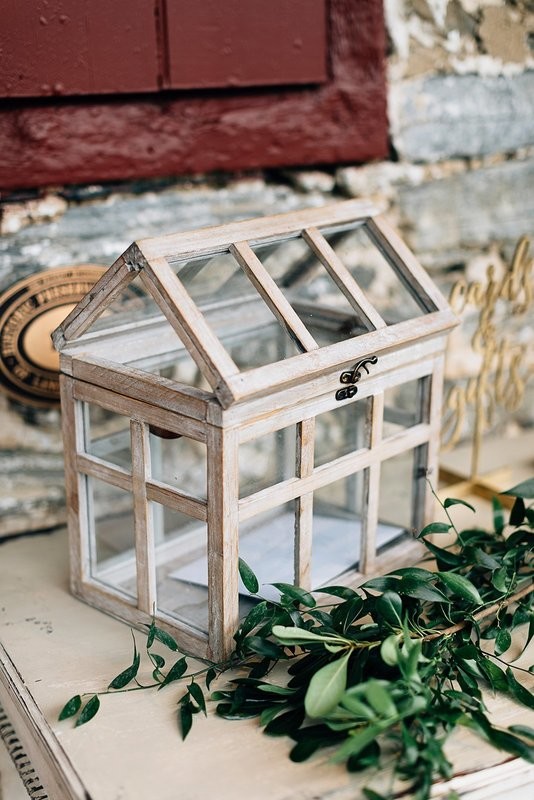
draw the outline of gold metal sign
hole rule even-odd
[[[104,267],[93,265],[84,265],[77,267],[52,268],[30,276],[16,283],[0,296],[0,386],[10,397],[24,403],[40,407],[51,407],[59,404],[59,357],[52,345],[50,335],[82,297],[88,292],[105,271]]]
[[[511,323],[516,318],[526,315],[531,308],[534,294],[533,275],[534,260],[530,254],[530,240],[524,235],[517,244],[510,266],[500,278],[496,276],[495,266],[489,265],[485,282],[476,281],[468,283],[463,277],[453,285],[450,297],[451,306],[457,314],[461,314],[469,307],[478,312],[478,319],[471,341],[473,352],[478,355],[480,362],[479,373],[451,387],[445,402],[444,449],[452,449],[465,435],[469,417],[473,424],[470,475],[471,482],[480,482],[480,455],[483,436],[493,427],[496,411],[500,408],[509,413],[516,411],[523,403],[528,382],[534,370],[534,364],[528,361],[528,343],[514,336]]]

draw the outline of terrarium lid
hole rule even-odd
[[[379,353],[445,331],[456,323],[447,302],[405,244],[368,202],[346,201],[338,204],[137,241],[128,248],[53,333],[54,345],[61,351],[71,342],[97,340],[119,329],[128,332],[146,324],[141,315],[129,319],[111,312],[115,303],[135,280],[141,286],[136,305],[145,316],[148,303],[139,302],[139,297],[147,299],[162,320],[165,316],[223,406],[319,375],[373,353]]]

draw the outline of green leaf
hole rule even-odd
[[[309,717],[316,718],[325,716],[337,706],[346,688],[348,663],[351,653],[349,652],[340,658],[324,666],[313,675],[307,690],[305,698],[305,710]]]
[[[284,652],[283,648],[273,642],[270,641],[259,636],[250,636],[245,639],[244,643],[249,649],[258,654],[269,658],[272,660],[277,660],[284,657]]]
[[[434,522],[424,527],[418,535],[417,538],[421,538],[427,535],[432,534],[441,534],[449,532],[453,526],[451,524],[439,522]]]
[[[534,741],[534,729],[528,726],[518,724],[516,725],[509,726],[509,730],[514,733],[518,734],[522,736],[530,739]]]
[[[508,685],[504,671],[497,665],[488,658],[481,657],[478,662],[480,668],[493,689],[497,691],[507,691]]]
[[[191,729],[192,725],[192,714],[191,705],[189,701],[182,700],[179,710],[179,716],[181,731],[182,739],[185,740]]]
[[[356,591],[347,587],[339,586],[327,586],[319,589],[318,592],[327,594],[341,598],[347,600],[355,599],[360,597]]]
[[[497,535],[501,535],[505,525],[504,509],[502,504],[497,497],[492,497],[493,518],[494,530]]]
[[[100,701],[97,695],[93,695],[87,702],[81,712],[75,724],[76,728],[88,722],[95,716],[98,711],[100,707]]]
[[[153,626],[153,637],[158,640],[162,643],[169,649],[175,652],[179,649],[178,645],[174,638],[168,633],[164,630],[156,626]]]
[[[132,665],[123,671],[112,680],[107,688],[116,689],[122,689],[135,678],[138,672],[140,663],[140,656],[134,641],[134,656]]]
[[[501,567],[494,571],[491,578],[491,582],[495,589],[500,592],[504,594],[508,589],[509,582],[508,575],[506,567]]]
[[[456,573],[450,572],[438,572],[440,582],[445,585],[453,594],[476,606],[482,605],[483,601],[476,587],[465,577]]]
[[[501,568],[501,563],[492,556],[488,554],[480,548],[475,548],[473,552],[474,557],[476,564],[490,570],[495,570]]]
[[[512,643],[512,638],[510,632],[505,628],[499,630],[495,640],[495,649],[494,651],[496,656],[499,656],[507,651],[510,647]]]
[[[205,677],[205,681],[207,690],[209,690],[212,682],[217,676],[217,672],[215,668],[214,667],[210,667],[207,672]]]
[[[440,590],[424,581],[407,577],[402,578],[398,589],[399,593],[421,600],[431,602],[450,603],[450,601]]]
[[[358,718],[364,719],[370,721],[376,719],[376,715],[372,708],[351,693],[349,688],[344,694],[341,699],[340,704]]]
[[[69,718],[75,715],[79,710],[81,706],[82,702],[80,695],[76,695],[69,699],[60,712],[58,718],[59,721]]]
[[[518,484],[502,494],[529,499],[534,498],[534,477]]]
[[[150,653],[151,657],[155,666],[159,669],[163,668],[165,665],[165,659],[160,655],[156,653]]]
[[[476,513],[476,508],[465,500],[452,498],[448,498],[444,500],[443,505],[445,509],[455,505],[461,505],[468,508],[472,511]]]
[[[534,709],[534,693],[533,693],[517,681],[510,667],[506,671],[506,676],[509,688],[514,697],[522,704],[531,709]]]
[[[525,518],[526,513],[526,509],[524,501],[522,497],[517,497],[511,510],[509,520],[509,524],[516,527],[520,526]]]
[[[388,590],[376,599],[375,606],[375,611],[378,615],[377,618],[374,613],[373,616],[378,622],[382,618],[391,625],[396,626],[402,626],[402,598],[395,592]]]
[[[338,762],[343,761],[351,756],[355,756],[362,751],[377,738],[384,728],[381,724],[370,725],[357,733],[349,735],[346,740],[336,752],[331,761]]]
[[[333,633],[324,634],[320,634],[302,628],[274,625],[272,631],[273,635],[282,641],[286,645],[294,644],[315,643],[347,644],[346,639]]]
[[[277,716],[266,725],[265,729],[265,733],[273,736],[290,735],[301,726],[305,716],[304,710],[301,705],[300,707],[291,709]]]
[[[248,592],[252,594],[257,594],[259,590],[259,582],[254,572],[242,558],[239,558],[238,563],[239,574],[244,585]]]
[[[205,715],[206,715],[206,706],[205,701],[204,694],[200,685],[193,680],[190,685],[189,683],[188,689],[189,693],[194,700]]]
[[[398,713],[396,706],[384,685],[376,680],[372,679],[368,681],[365,694],[368,704],[374,709],[376,713],[384,717],[395,717]]]
[[[399,660],[398,637],[396,634],[392,634],[383,641],[380,648],[380,654],[383,661],[389,666],[396,666]]]
[[[175,681],[180,679],[185,673],[187,669],[187,662],[185,657],[182,657],[173,665],[167,674],[164,680],[158,688],[158,691],[169,684]]]
[[[315,607],[316,603],[315,598],[308,592],[294,585],[285,583],[274,583],[269,585],[271,585],[278,589],[279,591],[293,600],[297,600],[300,604],[310,608]]]
[[[261,601],[251,610],[242,622],[240,630],[242,636],[247,634],[264,621],[271,618],[273,611],[271,606],[265,601]]]

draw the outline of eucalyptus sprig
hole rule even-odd
[[[142,660],[134,637],[132,663],[116,676],[105,691],[70,698],[58,718],[75,717],[77,726],[88,722],[99,711],[101,695],[145,689],[162,689],[179,680],[187,683],[178,701],[178,717],[183,739],[189,734],[195,714],[206,713],[206,697],[214,680],[231,671],[227,684],[212,694],[217,714],[230,720],[257,716],[266,735],[288,735],[294,742],[289,758],[303,762],[321,748],[329,748],[332,761],[343,763],[351,771],[380,767],[386,753],[396,752],[393,777],[407,782],[415,800],[428,800],[433,780],[450,777],[453,769],[443,749],[447,738],[458,724],[471,729],[497,748],[534,763],[534,730],[523,724],[504,729],[489,719],[482,689],[505,692],[527,708],[534,709],[534,695],[515,676],[524,669],[503,658],[511,648],[513,631],[520,625],[528,625],[523,651],[534,637],[533,577],[534,509],[524,501],[534,499],[534,478],[505,493],[516,498],[507,522],[501,501],[493,499],[493,530],[487,531],[475,526],[458,531],[450,510],[458,504],[476,510],[464,500],[448,499],[441,504],[449,521],[429,524],[419,534],[433,563],[431,570],[420,566],[399,569],[367,581],[357,589],[330,585],[313,594],[291,584],[273,583],[280,594],[279,602],[259,598],[259,582],[250,567],[240,559],[239,569],[245,588],[259,600],[237,629],[234,652],[224,664],[196,660],[191,668],[189,655],[180,652],[175,639],[151,621],[145,648],[153,679],[146,685],[138,680]],[[394,796],[369,787],[363,791],[368,800],[387,800]],[[153,647],[157,644],[179,656],[171,664]],[[266,679],[280,661],[284,678],[281,682]],[[434,544],[435,534],[453,536],[444,547]]]

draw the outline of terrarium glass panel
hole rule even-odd
[[[208,630],[207,547],[207,524],[154,501],[150,505],[154,530],[157,606],[159,610],[204,632]]]
[[[381,465],[379,499],[379,522],[387,524],[395,524],[407,531],[411,531],[413,522],[413,505],[415,477],[414,450],[409,450],[401,454],[383,461]]]
[[[137,274],[131,281],[103,311],[91,325],[90,330],[92,332],[111,329],[116,330],[124,325],[146,321],[155,322],[159,320],[163,322],[165,318],[161,310],[142,281],[141,277]]]
[[[207,495],[207,453],[205,444],[186,437],[150,428],[151,478],[176,488],[189,495],[204,499]]]
[[[242,443],[239,448],[239,472],[240,498],[259,491],[296,475],[296,426],[290,426]]]
[[[423,401],[424,397],[424,383],[429,378],[424,378],[402,383],[385,390],[384,395],[384,409],[383,438],[387,438],[424,421]]]
[[[424,315],[428,310],[417,296],[416,287],[409,287],[403,281],[400,275],[369,235],[363,223],[353,223],[345,226],[338,226],[321,230],[322,234],[352,275],[371,303],[383,318],[385,322],[389,325]]]
[[[320,346],[331,344],[368,331],[369,327],[364,322],[358,312],[337,285],[324,265],[318,258],[304,239],[298,237],[271,243],[253,245],[253,250],[292,306],[304,324]]]
[[[83,403],[85,438],[85,449],[87,453],[131,472],[131,453],[130,418],[119,414],[92,403]]]
[[[315,491],[313,498],[313,515],[311,584],[314,589],[329,582],[337,576],[357,564],[359,559],[362,524],[363,496],[363,473],[359,472],[329,484]]]
[[[239,555],[253,569],[260,583],[260,594],[269,599],[278,600],[281,594],[269,584],[273,582],[294,583],[294,542],[295,520],[295,501],[290,501],[253,517],[239,524]],[[248,594],[240,580],[240,595],[245,599]],[[240,599],[240,613],[247,607]]]
[[[92,527],[90,560],[92,577],[118,591],[132,598],[137,598],[133,496],[130,492],[104,482],[92,476],[87,476],[88,507],[90,511],[89,520]]]
[[[224,345],[227,351],[239,368],[244,370],[266,365],[302,353],[300,349],[264,301],[241,267],[229,252],[223,252],[218,254],[172,263],[173,268],[189,295],[203,314],[208,324]]]
[[[329,462],[360,449],[368,447],[370,434],[369,420],[370,398],[364,398],[348,404],[339,405],[332,409],[317,415],[315,419],[315,445],[314,462],[316,467]]]

